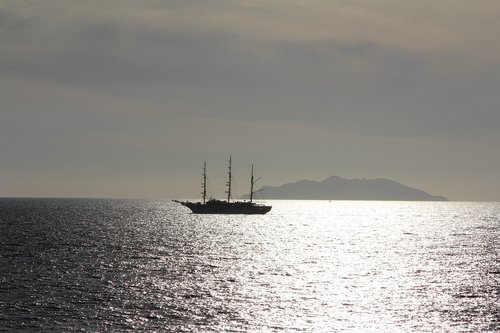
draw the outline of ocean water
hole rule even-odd
[[[0,331],[19,332],[285,332],[499,332],[500,328],[500,203],[325,201],[272,201],[273,210],[265,216],[207,216],[189,214],[184,207],[169,201],[69,199],[0,199]]]

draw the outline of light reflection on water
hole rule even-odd
[[[167,201],[89,200],[15,200],[1,199],[0,207],[0,330],[49,331],[129,331],[146,330],[167,331],[249,332],[278,331],[441,332],[494,331],[500,329],[499,308],[500,257],[498,252],[500,235],[500,203],[304,201],[273,201],[273,211],[264,216],[208,216],[187,214],[184,208]]]

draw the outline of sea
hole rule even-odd
[[[266,201],[274,207],[268,215],[193,215],[184,207],[169,200],[49,199],[4,199],[0,200],[0,332],[500,332],[500,203],[441,202],[325,201]]]

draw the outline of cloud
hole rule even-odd
[[[253,112],[272,113],[280,117],[285,110],[299,121],[302,113],[298,107],[316,109],[319,120],[327,110],[347,110],[352,113],[367,113],[366,109],[392,109],[404,114],[405,105],[417,105],[423,111],[432,107],[423,105],[436,87],[441,96],[433,96],[432,103],[454,100],[458,104],[472,100],[470,94],[481,95],[482,90],[475,91],[460,81],[469,81],[471,72],[476,76],[475,85],[488,88],[497,84],[499,46],[494,35],[497,10],[486,2],[479,2],[472,5],[468,2],[407,2],[403,5],[393,1],[355,2],[327,1],[277,1],[252,3],[219,1],[208,4],[204,2],[170,2],[148,1],[139,3],[132,1],[79,2],[53,0],[40,4],[28,2],[6,2],[2,11],[2,43],[9,46],[0,53],[1,71],[28,78],[59,82],[99,94],[126,96],[162,103],[166,101],[183,109],[199,110],[212,116],[248,115],[247,109],[233,114],[235,108],[248,108],[255,103],[266,106],[253,108]],[[490,108],[482,99],[483,108]]]
[[[145,1],[119,0],[91,1],[50,0],[41,2],[7,0],[0,3],[0,93],[2,150],[11,157],[10,170],[14,173],[16,164],[44,161],[47,174],[57,163],[62,170],[91,164],[96,158],[107,172],[121,164],[139,168],[140,163],[121,163],[131,156],[144,161],[144,167],[162,172],[152,164],[163,163],[154,155],[166,150],[187,163],[206,150],[222,155],[238,149],[270,159],[277,154],[289,165],[300,164],[296,169],[308,167],[295,161],[296,155],[307,150],[308,158],[326,166],[309,166],[317,175],[331,166],[334,160],[346,170],[366,171],[358,165],[372,166],[390,159],[390,151],[383,147],[387,142],[402,156],[408,146],[427,159],[436,158],[451,166],[457,164],[437,151],[456,144],[465,148],[452,150],[454,155],[467,154],[466,150],[487,150],[493,162],[500,159],[489,147],[500,139],[495,125],[499,123],[500,45],[496,33],[499,29],[499,8],[491,1],[395,1],[383,0],[365,1],[283,0],[261,1]],[[355,166],[337,159],[356,159]],[[275,179],[279,179],[278,166],[273,166]],[[11,142],[19,143],[17,151],[11,148]],[[314,153],[312,147],[329,153]],[[357,161],[355,154],[366,157]]]
[[[447,1],[430,2],[410,1],[402,4],[392,1],[357,2],[317,1],[305,3],[298,1],[287,2],[275,1],[248,6],[243,2],[190,2],[186,5],[175,2],[170,5],[155,1],[137,2],[129,1],[79,2],[77,1],[45,1],[43,7],[35,3],[19,2],[25,5],[7,2],[12,8],[2,11],[7,32],[2,34],[10,45],[10,55],[20,61],[23,66],[35,59],[34,65],[50,63],[52,58],[59,64],[74,67],[74,71],[60,71],[73,75],[79,70],[88,70],[94,75],[107,68],[102,77],[114,70],[118,79],[127,74],[154,78],[153,68],[164,74],[169,64],[187,64],[199,67],[216,60],[220,51],[224,60],[241,57],[243,63],[249,58],[256,62],[275,63],[284,57],[283,53],[290,45],[324,54],[338,48],[356,50],[361,57],[371,58],[370,50],[381,50],[424,60],[431,64],[433,60],[446,67],[449,63],[469,61],[484,66],[498,64],[500,49],[495,33],[498,24],[494,19],[499,13],[487,2],[454,2],[452,7]],[[14,26],[22,26],[23,34],[8,34]]]

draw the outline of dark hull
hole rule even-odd
[[[245,215],[254,214],[265,214],[271,210],[272,206],[259,205],[251,202],[230,202],[215,200],[211,200],[204,204],[199,202],[179,201],[175,201],[190,209],[194,214],[247,214]]]

